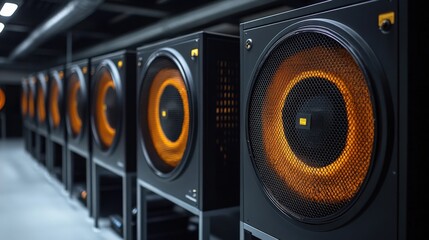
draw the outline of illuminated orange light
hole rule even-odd
[[[262,130],[267,159],[270,165],[287,186],[302,197],[313,201],[327,203],[336,203],[349,200],[354,197],[359,190],[367,174],[370,164],[374,138],[374,119],[370,95],[364,75],[350,54],[344,49],[325,49],[316,47],[301,52],[285,60],[277,70],[268,89],[262,112]],[[323,167],[313,167],[308,165],[293,152],[284,133],[283,126],[282,111],[286,98],[293,87],[300,81],[312,77],[326,79],[334,84],[340,91],[346,104],[348,127],[346,144],[340,156],[332,163]],[[328,56],[327,51],[335,51],[335,57],[330,58],[329,66],[341,66],[341,68],[332,68],[325,70],[326,66],[319,63]]]
[[[153,80],[149,93],[148,106],[148,126],[153,145],[157,153],[161,159],[163,161],[170,166],[175,167],[179,164],[182,159],[186,149],[189,131],[190,116],[189,107],[189,103],[186,86],[179,70],[175,69],[163,69],[157,73]],[[166,136],[162,128],[160,118],[160,103],[162,94],[167,86],[172,86],[179,92],[183,105],[184,117],[182,125],[182,130],[177,140],[173,142]]]
[[[96,100],[96,124],[100,140],[105,146],[109,147],[112,145],[114,138],[116,134],[116,130],[111,126],[107,118],[105,102],[105,99],[109,89],[116,89],[112,78],[110,74],[106,71],[107,72],[103,72],[98,84],[98,88]]]
[[[21,97],[21,112],[23,116],[26,116],[28,113],[28,102],[27,91],[22,90]]]
[[[34,94],[32,90],[30,90],[29,93],[29,107],[28,105],[29,109],[29,114],[31,118],[34,118],[35,112]]]

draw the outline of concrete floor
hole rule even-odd
[[[61,184],[31,157],[24,149],[24,145],[22,139],[14,140],[0,140],[0,240],[116,240],[121,239],[112,231],[106,226],[97,229],[93,228],[93,220],[88,217],[88,212],[77,200],[71,199]]]

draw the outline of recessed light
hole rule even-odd
[[[0,34],[2,32],[5,26],[3,23],[0,23]]]
[[[18,7],[18,5],[14,3],[5,2],[3,6],[0,11],[0,15],[5,17],[9,17],[9,16],[13,15],[14,11],[15,12]]]

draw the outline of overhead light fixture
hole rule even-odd
[[[9,16],[13,15],[13,14],[16,10],[18,7],[19,6],[15,3],[13,3],[5,2],[3,6],[0,11],[0,15],[5,17],[9,17]]]
[[[2,32],[5,26],[3,23],[0,23],[0,34]]]

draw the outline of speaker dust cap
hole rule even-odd
[[[255,170],[264,187],[269,198],[279,210],[296,220],[307,223],[315,224],[331,221],[343,213],[356,199],[367,179],[373,159],[375,135],[375,113],[369,83],[364,72],[348,49],[335,39],[321,32],[315,32],[308,30],[289,35],[278,41],[261,64],[255,78],[253,88],[249,98],[248,113],[248,129],[249,145]]]
[[[105,150],[111,149],[118,134],[118,132],[122,115],[120,111],[120,106],[119,102],[121,89],[119,79],[119,73],[113,63],[106,61],[99,67],[94,75],[94,84],[92,104],[92,116],[93,128],[95,131],[95,138],[104,151]]]
[[[149,156],[148,163],[155,171],[159,175],[163,177],[169,177],[181,167],[189,147],[191,117],[191,106],[189,89],[187,83],[188,79],[183,70],[180,62],[174,55],[165,53],[159,55],[150,61],[146,70],[143,80],[143,86],[140,92],[140,118],[139,123],[141,127],[144,145]]]

